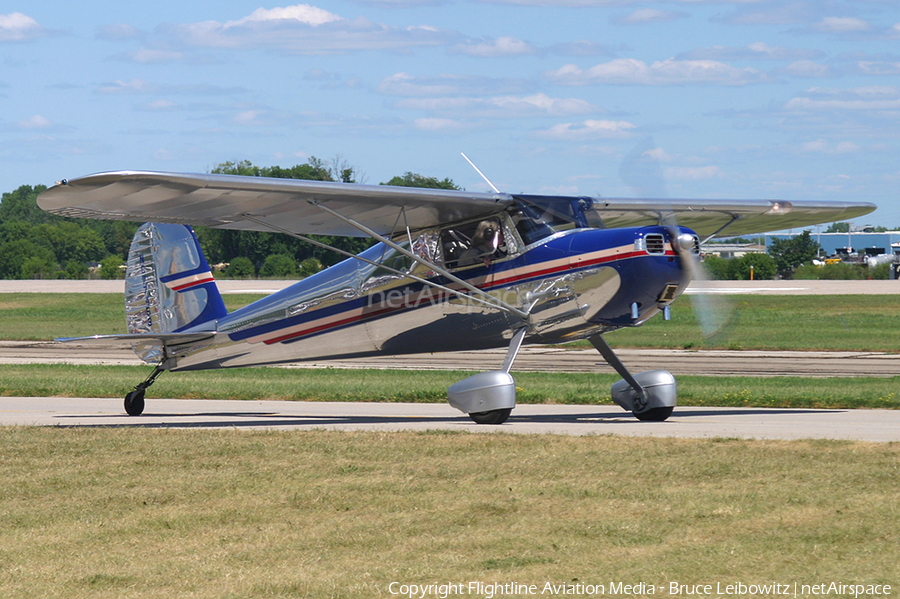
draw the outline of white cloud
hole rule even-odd
[[[649,65],[637,59],[618,59],[583,70],[574,64],[566,65],[557,70],[546,73],[547,77],[556,83],[567,85],[612,84],[633,85],[684,85],[691,84],[734,85],[743,85],[767,81],[766,74],[756,69],[734,67],[721,62],[708,60],[678,60],[671,58],[662,61],[657,61]]]
[[[807,91],[806,95],[793,98],[786,103],[784,109],[791,111],[835,110],[872,111],[893,111],[900,110],[900,88],[889,86],[870,86],[856,88],[847,90],[814,88]]]
[[[663,171],[664,177],[669,180],[688,181],[698,181],[723,177],[720,167],[716,166],[704,166],[702,167],[666,167]]]
[[[51,127],[52,123],[46,118],[40,115],[35,115],[28,119],[18,123],[18,127],[25,129],[45,129]]]
[[[233,122],[240,125],[256,125],[261,124],[259,117],[265,113],[261,110],[247,110],[237,113],[233,118]]]
[[[159,99],[152,102],[148,103],[144,105],[144,109],[153,111],[168,110],[172,110],[180,107],[175,103],[168,100],[163,99]]]
[[[251,23],[286,21],[295,21],[309,25],[316,26],[335,21],[341,20],[340,16],[320,8],[305,4],[286,7],[278,7],[271,9],[259,8],[248,16],[238,20],[226,22],[222,27],[226,29],[237,27]]]
[[[830,66],[806,60],[801,60],[792,63],[783,69],[777,72],[796,77],[822,78],[832,76],[832,71]]]
[[[819,31],[829,33],[849,33],[867,31],[870,27],[869,23],[861,19],[853,17],[826,17],[812,27]]]
[[[271,49],[289,53],[312,55],[332,54],[368,50],[398,50],[413,47],[447,45],[457,40],[459,36],[456,32],[444,31],[429,25],[395,26],[373,22],[363,17],[348,19],[320,8],[305,4],[257,10],[247,17],[227,22],[209,21],[165,26],[159,30],[174,43],[181,43],[199,47],[237,49]]]
[[[672,157],[665,149],[657,147],[643,152],[643,156],[644,155],[654,160],[661,162],[668,162],[672,161]]]
[[[803,153],[839,154],[855,153],[861,150],[860,146],[850,141],[843,141],[833,145],[823,139],[818,139],[813,141],[807,142],[801,145],[800,150]]]
[[[0,42],[9,41],[29,41],[49,34],[49,31],[43,27],[33,18],[19,12],[15,12],[7,14],[0,15]]]
[[[882,61],[857,61],[857,70],[862,74],[883,76],[888,75],[896,75],[900,74],[900,61],[896,62]]]
[[[458,131],[471,127],[462,121],[450,119],[436,118],[419,118],[414,121],[414,124],[417,129],[425,131]]]
[[[527,87],[524,81],[518,80],[443,74],[432,77],[417,77],[404,72],[399,72],[383,79],[379,84],[378,91],[383,94],[410,97],[433,97],[491,95],[502,93],[515,93],[520,92]]]
[[[639,9],[627,15],[614,16],[611,20],[614,24],[623,25],[639,25],[653,23],[660,23],[669,22],[690,16],[688,13],[677,11],[664,11],[648,8],[643,9]]]
[[[516,56],[536,54],[537,50],[527,42],[511,37],[508,36],[504,37],[500,37],[492,41],[487,41],[475,42],[467,41],[455,47],[456,51],[473,56],[482,57],[493,57]]]
[[[618,138],[627,137],[631,134],[631,130],[637,128],[634,124],[627,121],[595,120],[587,120],[580,124],[570,123],[559,124],[545,130],[536,131],[535,135],[541,138],[571,141],[605,138]]]
[[[246,92],[245,88],[237,87],[225,88],[207,84],[155,84],[135,78],[129,81],[123,81],[119,80],[101,85],[96,92],[101,94],[130,95],[162,94],[195,95],[222,95],[242,93]]]
[[[573,98],[554,98],[540,93],[528,96],[497,96],[485,98],[460,97],[428,98],[413,98],[401,100],[397,104],[398,108],[444,112],[464,112],[468,116],[500,118],[504,117],[553,116],[565,116],[594,113],[602,110],[584,100]]]
[[[182,61],[186,55],[182,52],[166,50],[158,50],[142,48],[138,50],[127,54],[128,58],[133,62],[149,64],[171,62]]]

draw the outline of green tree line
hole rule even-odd
[[[0,279],[68,278],[73,279],[89,278],[90,266],[100,265],[94,276],[113,279],[122,275],[119,266],[126,260],[131,240],[140,223],[66,218],[46,213],[37,206],[37,198],[47,187],[43,185],[24,185],[12,192],[4,193],[0,202]],[[307,276],[342,259],[339,254],[282,234],[250,231],[235,231],[195,227],[202,248],[210,264],[229,263],[224,276],[243,277],[298,277]],[[359,179],[359,171],[339,157],[327,162],[312,156],[306,163],[288,167],[259,167],[248,161],[225,162],[212,169],[211,173],[354,183]],[[381,184],[385,185],[459,189],[450,179],[439,179],[408,172]],[[318,240],[354,254],[372,245],[371,239],[318,236]]]
[[[37,206],[36,199],[47,187],[23,185],[13,192],[4,193],[0,202],[0,279],[68,278],[73,279],[89,278],[91,265],[99,265],[94,276],[105,278],[119,277],[138,223],[65,218],[48,214]],[[195,227],[198,239],[210,265],[228,264],[223,273],[228,278],[291,278],[308,276],[344,258],[339,254],[286,235],[266,232],[225,230]],[[819,250],[819,244],[806,232],[791,239],[774,239],[767,254],[749,254],[737,259],[707,258],[704,265],[712,278],[729,280],[750,278],[761,279],[826,276],[836,278],[887,278],[887,264],[876,273],[857,272],[865,268],[839,264],[823,270],[811,265]],[[356,183],[360,177],[359,171],[339,156],[328,162],[312,157],[306,163],[288,167],[261,167],[246,161],[220,163],[210,172],[219,174]],[[453,181],[407,172],[380,184],[385,185],[449,189],[459,189]],[[317,240],[351,253],[358,253],[373,244],[372,239],[318,236]]]

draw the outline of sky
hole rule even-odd
[[[464,151],[502,192],[618,197],[755,198],[870,201],[880,209],[857,222],[900,228],[900,2],[894,0],[668,0],[325,0],[293,5],[277,0],[219,0],[215,2],[32,1],[0,3],[0,188],[2,192],[97,172],[126,169],[205,173],[222,162],[248,160],[259,166],[293,166],[312,156],[355,166],[362,182],[376,184],[407,172],[450,179],[468,190],[489,191],[487,184],[459,154]],[[656,160],[659,176],[655,181],[636,181],[627,175],[636,155]]]

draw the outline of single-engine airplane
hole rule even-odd
[[[130,341],[139,357],[156,369],[124,397],[128,415],[142,414],[146,390],[162,372],[266,365],[307,360],[508,347],[502,366],[464,379],[448,388],[448,402],[480,424],[502,424],[516,404],[516,387],[510,372],[521,344],[553,344],[587,338],[622,378],[611,389],[612,400],[641,420],[665,421],[676,405],[676,380],[664,370],[631,374],[602,336],[618,328],[639,326],[658,313],[668,316],[669,306],[689,285],[702,242],[721,234],[742,235],[855,218],[875,210],[874,204],[859,202],[791,202],[779,200],[673,200],[573,197],[426,189],[220,175],[117,171],[60,181],[38,197],[40,208],[61,216],[145,222],[134,235],[126,267],[125,300],[128,335],[100,335],[79,340]],[[307,235],[367,236],[377,241],[371,248],[269,296],[228,314],[191,225],[226,229],[280,232],[323,246]]]

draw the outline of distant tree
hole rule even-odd
[[[114,255],[110,255],[102,260],[99,272],[101,278],[109,280],[114,279],[118,279],[122,277],[122,272],[120,268],[124,263],[121,257]]]
[[[826,233],[844,233],[849,232],[850,226],[850,222],[833,222],[825,232]]]
[[[254,277],[256,273],[252,261],[248,258],[241,256],[233,258],[224,272],[225,277],[242,279]]]
[[[804,263],[810,262],[817,257],[820,246],[810,235],[810,230],[806,230],[802,233],[787,239],[773,238],[767,253],[774,258],[777,272],[781,278],[791,278],[795,268]]]
[[[753,276],[754,280],[766,280],[773,279],[777,272],[774,258],[768,254],[758,253],[747,253],[741,257],[733,260],[732,274],[732,278],[736,280],[750,280],[751,266],[753,269]]]
[[[29,259],[36,258],[43,264],[53,265],[55,270],[56,258],[51,250],[35,243],[28,239],[20,239],[0,244],[0,279],[19,279],[23,277],[23,267]]]
[[[733,261],[716,255],[710,255],[703,259],[703,267],[709,277],[714,280],[732,280],[733,276],[732,271]]]
[[[461,189],[451,179],[447,178],[440,180],[434,177],[428,177],[407,171],[404,175],[394,177],[388,181],[380,184],[382,185],[412,187],[458,190]]]
[[[298,274],[296,262],[290,256],[282,254],[275,254],[267,257],[259,272],[259,276],[265,278],[296,278]]]
[[[21,275],[21,279],[44,279],[55,278],[54,272],[58,269],[54,259],[51,259],[51,255],[45,254],[37,254],[26,258],[22,264]]]
[[[89,275],[89,270],[86,263],[75,260],[69,260],[66,264],[65,271],[67,279],[87,279]]]
[[[51,249],[59,261],[63,263],[73,260],[81,262],[98,261],[107,255],[106,247],[102,238],[95,230],[82,226],[75,222],[61,222],[56,224],[42,224],[34,226],[29,233],[29,238],[36,243],[43,245]]]
[[[358,175],[357,169],[349,165],[342,156],[337,155],[332,161],[324,161],[312,155],[305,164],[301,164],[286,168],[278,166],[266,167],[259,167],[246,160],[235,162],[224,162],[213,168],[210,172],[214,174],[222,174],[263,177],[326,181],[337,181],[347,183],[352,183],[356,182]]]
[[[256,231],[237,231],[196,227],[196,233],[207,259],[211,262],[231,262],[235,257],[244,256],[260,269],[270,255],[283,254],[291,257],[295,265],[309,258],[315,258],[323,264],[330,265],[344,258],[338,254],[299,240],[275,233]],[[339,155],[329,162],[312,156],[306,163],[290,167],[259,167],[247,161],[221,163],[210,171],[215,174],[223,174],[355,183],[359,175],[358,170],[350,165]],[[364,237],[312,236],[317,240],[354,254],[358,253],[372,245],[373,241]]]
[[[45,190],[47,186],[39,185],[34,187],[23,185],[13,192],[3,193],[0,199],[0,223],[11,221],[21,221],[33,225],[62,220],[60,217],[56,217],[40,209],[36,202],[37,196]]]
[[[319,260],[315,258],[309,258],[300,263],[299,276],[304,278],[312,275],[322,270],[323,266]]]

